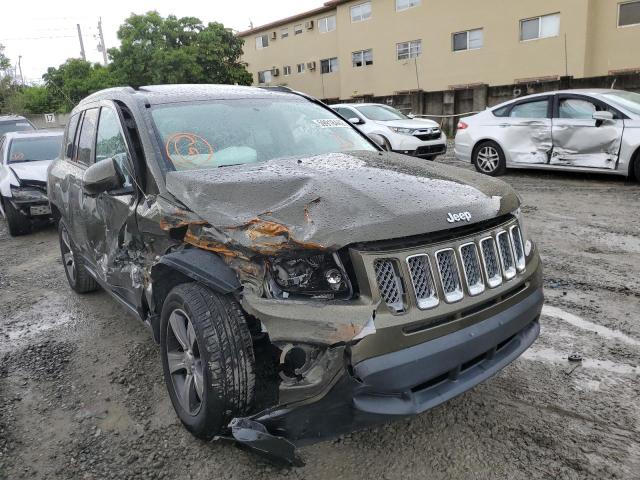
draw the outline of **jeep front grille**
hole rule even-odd
[[[404,305],[402,295],[402,286],[399,275],[398,275],[393,261],[385,259],[383,260],[377,260],[374,264],[377,283],[380,291],[381,297],[389,308],[398,313],[404,310]]]
[[[377,286],[382,300],[395,313],[403,313],[410,305],[410,292],[404,288],[411,288],[417,308],[424,310],[438,307],[441,301],[448,303],[458,302],[468,297],[480,296],[485,292],[512,280],[526,268],[526,261],[521,230],[516,221],[510,221],[504,226],[457,241],[452,241],[450,246],[440,244],[431,246],[417,247],[410,250],[410,254],[394,252],[387,254],[377,254],[373,262]],[[407,273],[409,278],[403,278]]]

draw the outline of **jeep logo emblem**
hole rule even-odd
[[[449,212],[447,218],[447,222],[452,223],[463,221],[463,220],[468,222],[470,221],[472,217],[470,212],[466,211],[466,212],[455,213],[455,214]]]

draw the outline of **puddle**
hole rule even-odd
[[[640,340],[637,340],[617,330],[611,329],[583,319],[579,317],[554,306],[545,305],[542,310],[543,314],[562,320],[578,328],[594,332],[603,337],[610,339],[618,340],[633,346],[640,346]]]
[[[618,363],[606,360],[583,358],[582,362],[570,363],[567,359],[568,354],[552,349],[542,348],[544,349],[529,349],[523,353],[522,358],[530,360],[542,361],[549,363],[560,364],[568,370],[578,366],[581,368],[606,371],[611,373],[620,374],[640,374],[640,367],[631,365]]]

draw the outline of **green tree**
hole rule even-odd
[[[131,15],[118,30],[121,47],[109,49],[112,71],[121,82],[135,87],[150,84],[181,83],[213,83],[250,85],[252,78],[241,60],[243,41],[219,23],[211,23],[204,25],[199,19],[192,17],[178,18],[172,15],[164,18],[156,12],[149,12],[143,15]]]

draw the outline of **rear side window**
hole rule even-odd
[[[543,100],[533,101],[515,105],[510,112],[509,117],[514,118],[548,118],[548,99]]]
[[[77,130],[80,117],[80,114],[74,114],[70,119],[67,125],[67,128],[65,133],[64,150],[65,159],[69,160],[73,158],[74,154],[73,149],[74,141]]]
[[[508,116],[511,105],[506,105],[508,106],[501,107],[497,109],[493,110],[493,112],[494,116],[499,117],[506,117]]]
[[[85,111],[81,129],[76,142],[77,147],[77,160],[81,163],[88,165],[93,161],[94,145],[96,126],[98,117],[99,109],[95,108]]]

